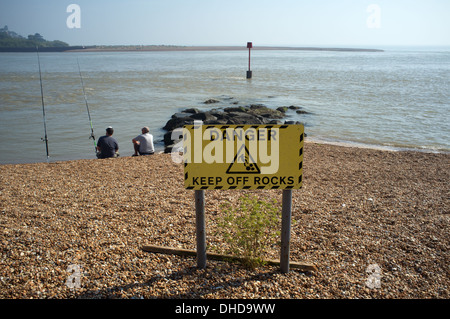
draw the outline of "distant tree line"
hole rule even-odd
[[[43,36],[38,33],[33,34],[35,35],[30,35],[26,38],[12,31],[9,31],[7,26],[0,28],[0,48],[34,48],[38,47],[47,48],[54,47],[56,48],[67,47],[70,45],[62,41],[57,40],[53,41],[48,41],[43,38]]]

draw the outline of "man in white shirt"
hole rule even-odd
[[[135,154],[132,156],[146,155],[150,155],[154,154],[154,148],[153,137],[149,132],[149,127],[145,127],[143,128],[142,129],[142,134],[134,138],[132,141],[134,145]]]

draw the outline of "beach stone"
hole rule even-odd
[[[192,118],[196,120],[208,121],[212,121],[217,120],[217,117],[208,112],[201,112],[203,113],[198,113],[191,115],[191,119]]]
[[[212,111],[209,113],[218,119],[216,120],[227,120],[229,119],[229,115],[227,113],[215,110],[213,111]]]
[[[177,113],[173,114],[171,118],[173,119],[176,118],[180,118],[178,119],[183,118],[190,117],[192,114],[181,112],[182,113]]]
[[[199,109],[195,108],[190,108],[188,109],[187,109],[182,112],[187,113],[193,114],[200,113]]]
[[[275,119],[281,119],[285,117],[285,114],[282,112],[265,107],[260,107],[256,108],[253,108],[248,112],[254,115],[258,115],[266,118]]]
[[[264,105],[262,104],[252,104],[248,107],[253,110],[254,109],[268,108]]]
[[[221,101],[214,99],[209,99],[205,101],[204,104],[209,104],[218,103]]]
[[[224,109],[224,111],[228,113],[231,112],[247,112],[248,110],[248,109],[242,106],[238,107],[229,107]]]

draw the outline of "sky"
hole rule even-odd
[[[185,46],[210,45],[232,45],[245,46],[247,42],[253,42],[254,46],[336,46],[368,47],[399,46],[450,46],[450,0],[126,0],[0,0],[0,27],[7,25],[9,29],[23,36],[39,32],[46,40],[59,40],[75,45],[181,45]]]

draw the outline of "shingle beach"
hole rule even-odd
[[[291,298],[295,299],[344,298],[433,298],[446,299],[450,297],[449,241],[450,237],[450,155],[419,152],[397,152],[339,146],[306,142],[304,152],[303,189],[293,191],[291,246],[291,261],[308,261],[316,265],[318,271],[304,272],[293,269],[287,274],[282,274],[277,266],[264,266],[250,271],[237,263],[208,260],[206,270],[197,269],[195,258],[144,252],[142,246],[154,245],[195,250],[195,215],[194,192],[184,188],[183,165],[174,163],[169,154],[101,160],[80,160],[63,162],[8,165],[0,165],[0,298],[216,298]],[[222,213],[220,206],[223,202],[235,203],[240,196],[249,193],[264,199],[275,199],[281,204],[281,190],[247,191],[210,190],[205,193],[207,242],[210,247],[222,246],[222,239],[215,234],[217,222]],[[71,274],[67,269],[74,265],[80,268],[79,288],[67,284]],[[279,246],[273,246],[266,259],[279,259]],[[380,282],[374,286],[370,284],[375,268]]]

